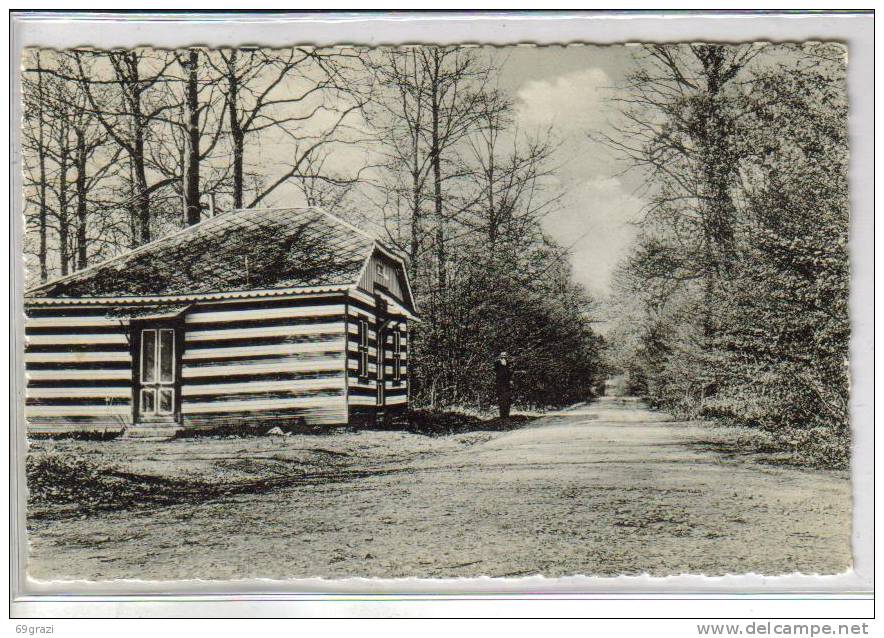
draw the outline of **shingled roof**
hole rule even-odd
[[[91,298],[152,297],[198,295],[219,292],[343,286],[357,283],[364,262],[374,250],[375,240],[339,218],[314,208],[238,209],[215,217],[68,276],[35,287],[25,293],[25,298]]]

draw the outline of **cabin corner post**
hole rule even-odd
[[[412,388],[411,381],[411,362],[413,354],[412,353],[411,327],[410,323],[407,319],[405,322],[405,362],[406,398],[406,410],[410,408],[412,399],[411,392]]]
[[[138,393],[140,370],[140,329],[139,322],[131,320],[127,322],[126,329],[128,337],[131,363],[131,375],[130,379],[131,397],[131,408],[129,421],[130,425],[136,425],[138,418],[138,404],[139,398]]]

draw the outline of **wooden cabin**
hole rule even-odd
[[[252,426],[265,430],[273,426],[310,425],[335,426],[375,421],[407,406],[409,398],[408,325],[417,318],[404,261],[381,242],[331,214],[314,208],[232,210],[93,266],[26,291],[26,417],[29,432],[112,431],[170,432],[177,429]]]

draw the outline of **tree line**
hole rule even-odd
[[[437,406],[464,405],[487,407],[493,400],[492,363],[498,352],[507,351],[515,363],[515,400],[530,404],[557,405],[589,396],[603,374],[600,337],[590,329],[593,301],[572,279],[567,251],[543,232],[542,218],[555,209],[563,193],[555,189],[556,143],[550,130],[520,130],[511,97],[496,87],[497,60],[478,47],[420,47],[391,49],[235,49],[29,50],[24,55],[22,81],[24,119],[22,133],[27,262],[31,284],[67,274],[148,242],[211,215],[242,208],[277,205],[319,205],[372,231],[405,255],[422,322],[414,327],[410,350],[414,403]]]
[[[603,139],[647,178],[647,206],[635,249],[617,273],[617,327],[609,337],[611,360],[626,374],[632,390],[685,417],[712,416],[770,431],[781,442],[828,466],[846,466],[849,458],[849,225],[847,115],[845,51],[841,46],[816,43],[803,45],[655,45],[642,48],[622,93],[615,99],[624,114],[617,131]]]

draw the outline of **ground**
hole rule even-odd
[[[796,468],[776,462],[776,455],[740,452],[738,430],[694,422],[676,422],[635,402],[610,399],[543,417],[518,430],[432,437],[398,432],[355,432],[327,435],[149,442],[56,442],[38,444],[34,454],[63,450],[89,451],[98,458],[125,459],[131,471],[158,475],[215,476],[219,482],[251,481],[259,476],[296,474],[299,479],[279,482],[276,486],[176,504],[80,514],[44,514],[30,521],[30,575],[38,579],[200,579],[328,577],[433,577],[562,575],[781,573],[839,573],[850,566],[851,489],[846,473]]]

